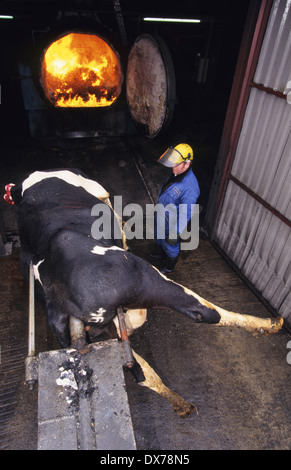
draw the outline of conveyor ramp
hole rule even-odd
[[[125,385],[122,362],[123,354],[122,344],[115,340],[110,340],[99,343],[90,344],[79,350],[71,348],[40,353],[38,359],[38,450],[135,450],[136,446]]]

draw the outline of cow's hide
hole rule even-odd
[[[96,328],[102,339],[112,336],[113,323],[118,307],[128,309],[127,324],[131,329],[141,325],[146,318],[145,309],[152,307],[167,307],[178,311],[186,315],[196,322],[205,322],[220,325],[237,325],[252,331],[276,332],[282,325],[282,319],[263,319],[229,312],[208,302],[192,291],[168,279],[149,263],[127,250],[121,226],[118,235],[113,231],[115,215],[111,209],[111,231],[109,236],[97,240],[91,237],[91,229],[94,219],[91,214],[92,207],[97,203],[111,207],[107,191],[80,171],[63,169],[34,173],[18,185],[11,188],[11,196],[17,208],[17,218],[21,247],[21,261],[24,273],[27,278],[30,263],[32,263],[36,282],[36,296],[46,314],[50,325],[57,339],[62,347],[70,346],[69,317],[73,316],[83,321],[87,327],[93,326],[96,336]],[[134,353],[144,375],[141,383],[160,393],[168,399],[181,416],[185,416],[195,409],[194,405],[189,404],[165,387],[161,380],[148,365],[145,361]]]

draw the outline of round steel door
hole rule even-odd
[[[173,63],[168,48],[161,38],[151,36],[144,34],[136,39],[129,55],[128,61],[126,81],[126,90],[128,106],[133,120],[137,126],[147,137],[152,138],[167,127],[172,117],[175,103],[175,77]]]

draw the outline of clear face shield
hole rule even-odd
[[[167,167],[172,168],[179,165],[180,163],[184,162],[188,161],[187,160],[183,158],[179,151],[172,147],[169,147],[159,159],[158,162]]]

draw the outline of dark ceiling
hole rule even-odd
[[[136,36],[145,29],[171,30],[175,32],[183,30],[192,35],[207,23],[219,22],[231,30],[234,27],[240,29],[248,7],[249,0],[222,0],[218,1],[212,0],[180,0],[176,2],[170,2],[166,0],[83,0],[5,0],[0,2],[0,15],[13,15],[13,20],[1,20],[1,32],[33,30],[49,29],[56,20],[73,15],[85,18],[90,17],[98,21],[109,29],[114,34],[121,36],[121,24],[124,24],[124,32],[129,43],[133,41]],[[188,18],[196,18],[201,19],[201,25],[168,25],[147,24],[142,20],[146,16],[154,16]]]
[[[116,0],[27,0],[5,0],[0,2],[1,8],[1,14],[14,15],[17,21],[25,21],[30,24],[44,25],[54,18],[58,11],[98,12],[101,21],[107,20],[113,24],[115,17],[115,10],[119,8],[126,23],[140,20],[145,16],[151,16],[155,15],[159,16],[191,17],[194,15],[202,18],[209,17],[217,19],[231,19],[236,15],[240,15],[241,8],[243,8],[243,4],[247,5],[249,1],[229,0],[179,0],[179,2],[170,2],[166,0]]]

